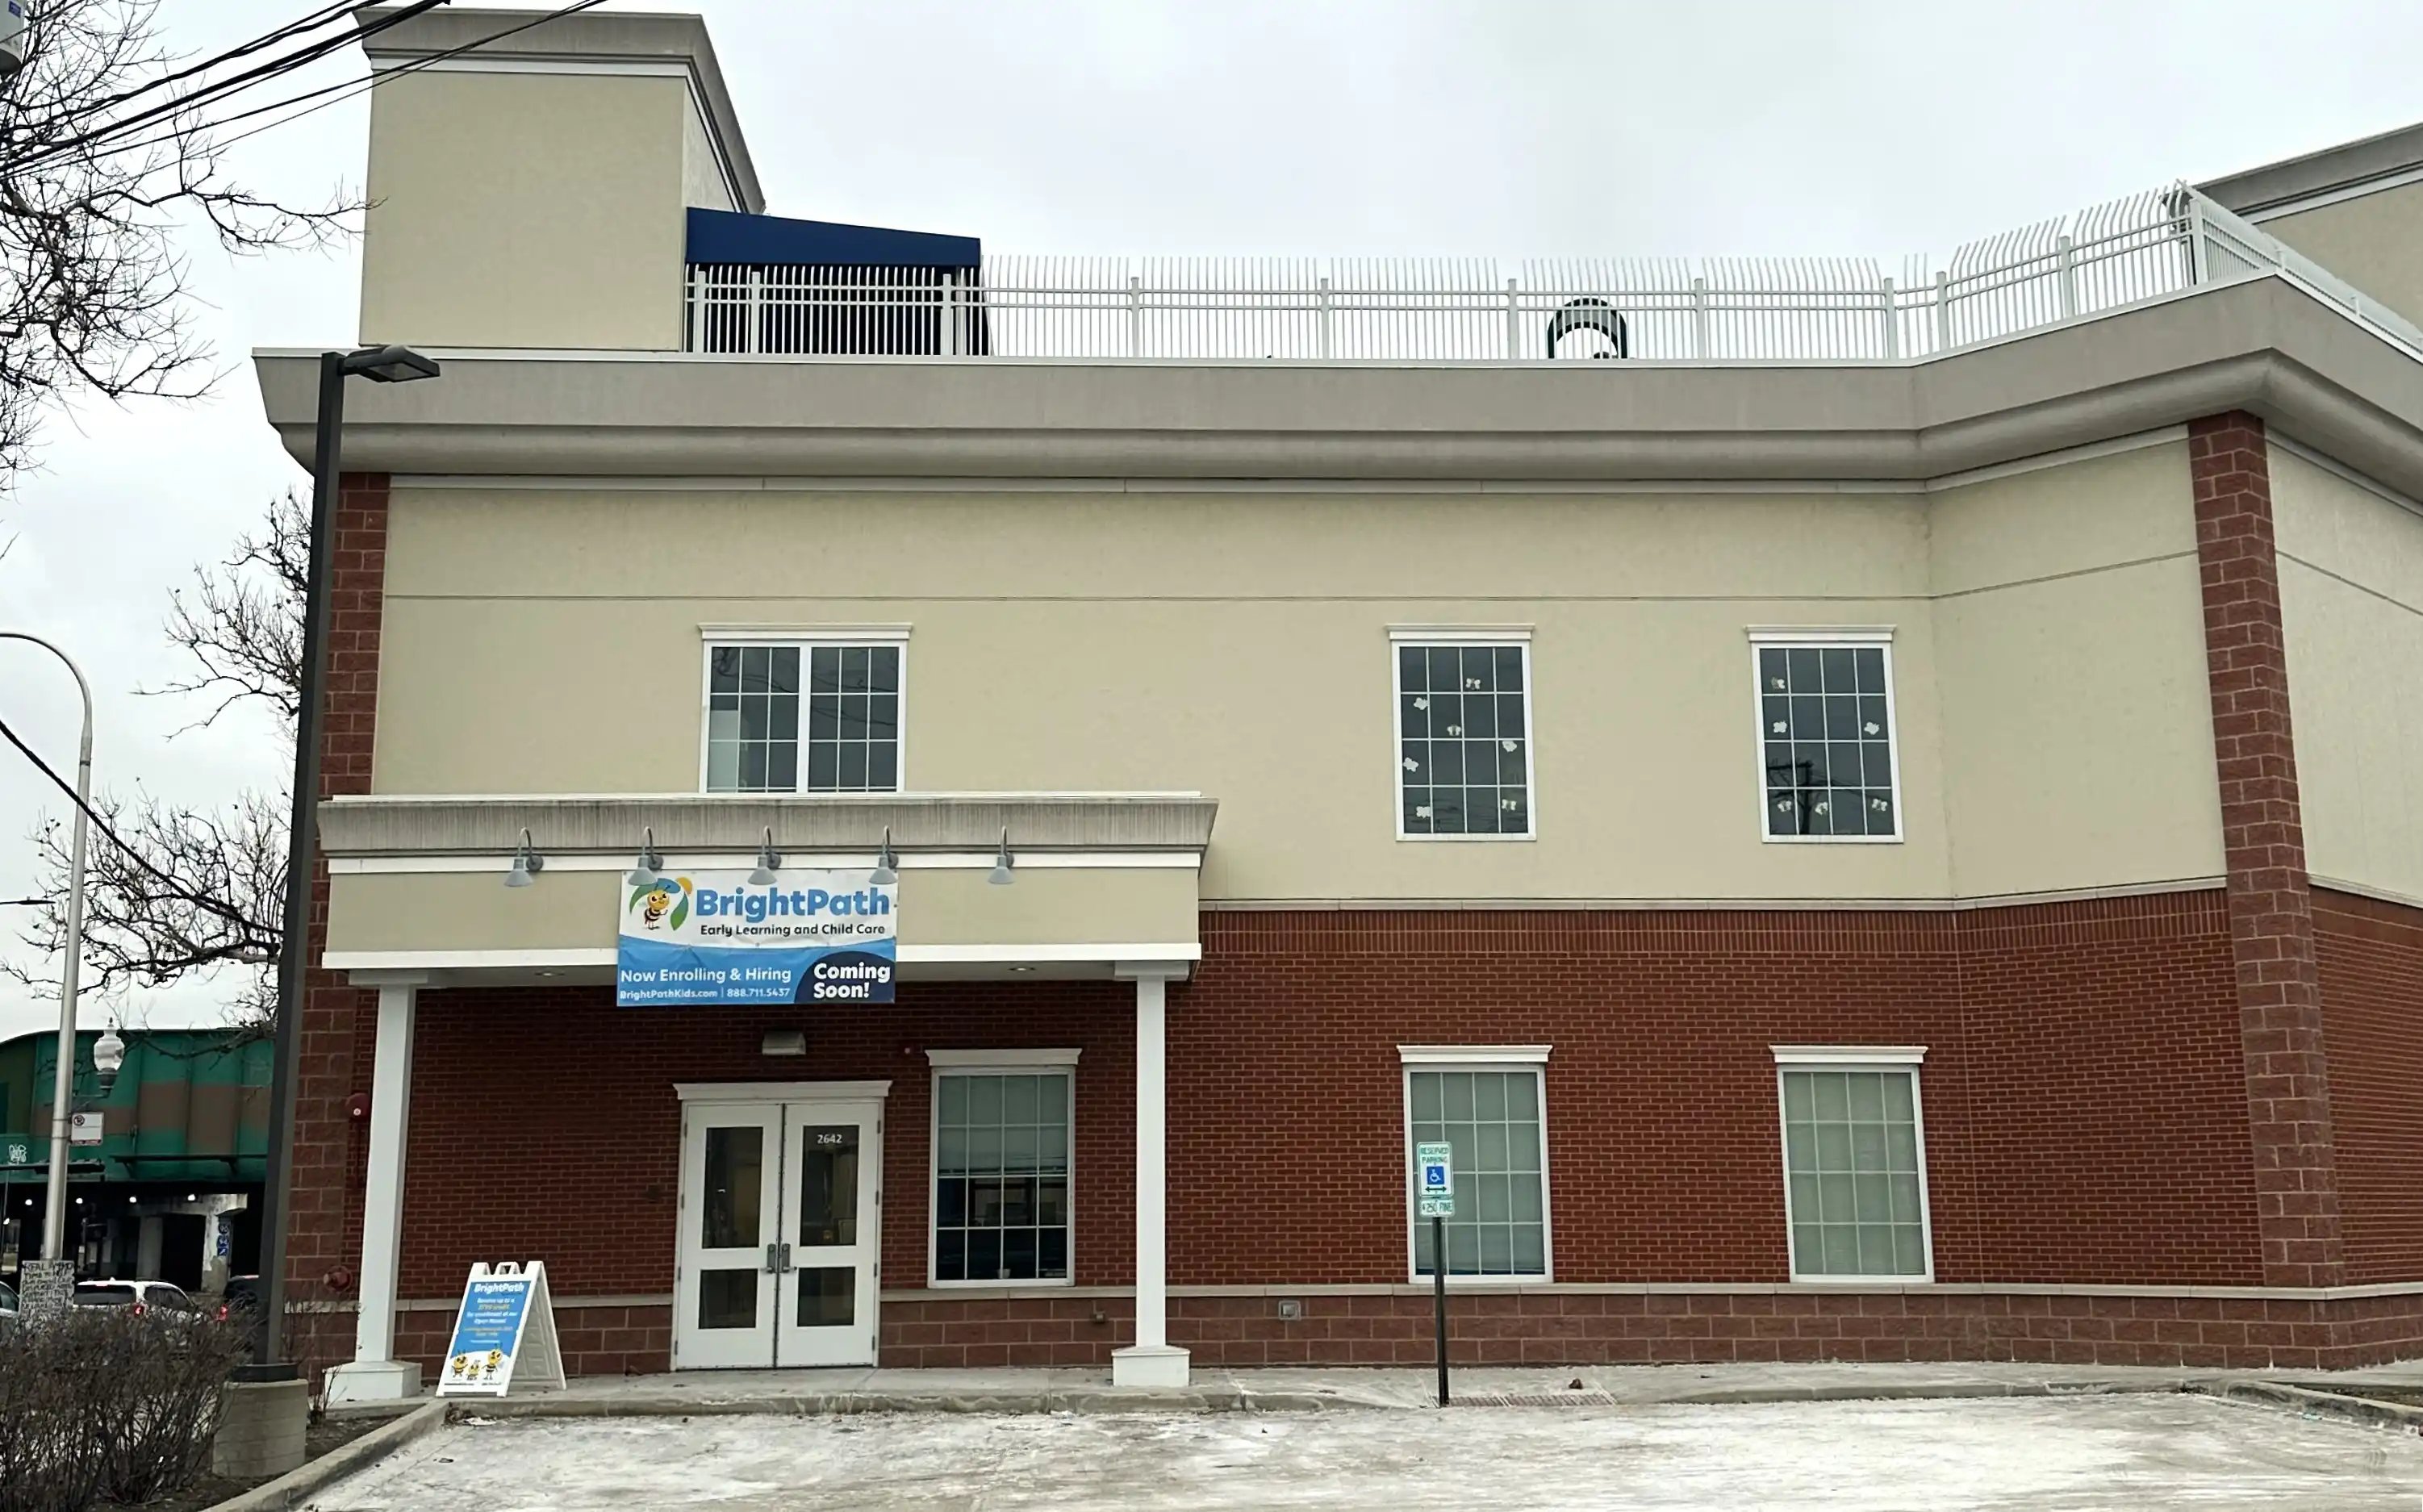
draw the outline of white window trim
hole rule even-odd
[[[1410,1065],[1464,1067],[1522,1063],[1544,1063],[1549,1058],[1552,1047],[1546,1045],[1470,1047],[1400,1045],[1401,1063]]]
[[[879,1080],[675,1083],[677,1100],[686,1104],[768,1103],[808,1101],[886,1101],[892,1082],[888,1079]]]
[[[1903,763],[1893,654],[1894,628],[1891,626],[1746,626],[1750,643],[1754,741],[1752,750],[1758,830],[1763,844],[1898,844],[1907,843],[1908,818],[1903,794]],[[1896,832],[1891,836],[1774,835],[1769,829],[1767,775],[1764,751],[1766,732],[1758,652],[1766,646],[1799,647],[1879,647],[1882,652],[1887,708],[1887,738],[1892,775],[1892,797]]]
[[[787,624],[702,622],[698,627],[703,640],[718,644],[771,645],[849,644],[908,642],[912,627],[906,623],[857,624]]]
[[[1927,1047],[1924,1046],[1839,1047],[1777,1045],[1769,1047],[1779,1065],[1802,1066],[1865,1067],[1870,1068],[1914,1065],[1924,1063]]]
[[[807,771],[807,667],[809,651],[819,645],[891,646],[899,649],[899,680],[895,706],[895,782],[888,792],[894,795],[910,792],[907,765],[911,658],[909,654],[910,626],[904,624],[861,625],[778,626],[702,623],[697,790],[703,795],[719,792],[708,787],[713,653],[721,646],[796,647],[801,654],[800,754],[794,788],[787,790],[767,790],[762,794],[732,789],[734,795],[804,795]]]
[[[1551,1163],[1545,1071],[1551,1046],[1470,1047],[1401,1046],[1401,1093],[1403,1120],[1401,1135],[1402,1148],[1407,1274],[1412,1283],[1427,1284],[1432,1278],[1418,1267],[1417,1179],[1412,1134],[1411,1079],[1415,1072],[1531,1070],[1537,1080],[1541,1156],[1543,1265],[1542,1272],[1459,1277],[1450,1271],[1446,1278],[1449,1289],[1478,1289],[1554,1283],[1555,1270]]]
[[[1013,1048],[963,1050],[929,1049],[926,1052],[930,1065],[942,1069],[1031,1071],[1074,1067],[1083,1053],[1078,1047],[1054,1048]]]
[[[1538,698],[1531,647],[1531,625],[1473,625],[1452,626],[1391,625],[1388,629],[1387,688],[1393,738],[1389,749],[1390,780],[1387,788],[1394,838],[1403,843],[1534,843],[1540,831],[1540,772],[1535,714]],[[1428,646],[1489,647],[1512,646],[1519,650],[1523,672],[1527,778],[1526,788],[1528,829],[1524,833],[1412,833],[1404,825],[1402,696],[1398,661],[1399,648],[1409,644]]]
[[[1931,1284],[1934,1281],[1931,1201],[1921,1069],[1925,1047],[1770,1047],[1775,1057],[1780,1165],[1782,1169],[1787,1262],[1791,1282],[1821,1285]],[[1862,1070],[1908,1073],[1911,1091],[1920,1208],[1923,1269],[1921,1273],[1871,1276],[1801,1272],[1796,1249],[1784,1079],[1791,1072],[1815,1069]]]
[[[1074,1071],[1081,1051],[1075,1048],[1043,1048],[1039,1049],[926,1050],[932,1076],[929,1084],[928,1154],[925,1203],[927,1212],[926,1286],[939,1290],[999,1288],[1007,1284],[1024,1288],[1069,1287],[1075,1284],[1076,1236],[1076,1084]],[[1014,1074],[1062,1075],[1068,1079],[1068,1274],[1062,1277],[1004,1281],[998,1278],[942,1280],[938,1278],[940,1084],[945,1077]]]

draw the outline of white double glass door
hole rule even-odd
[[[875,1101],[787,1100],[777,1102],[685,1102],[683,1114],[681,1228],[675,1297],[673,1364],[678,1369],[873,1364],[876,1361],[881,1109]]]

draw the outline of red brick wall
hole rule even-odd
[[[2322,1302],[2262,1299],[1975,1293],[1853,1294],[1742,1292],[1730,1294],[1621,1293],[1458,1294],[1449,1299],[1449,1359],[1457,1364],[1575,1364],[1769,1361],[2009,1361],[2061,1364],[2302,1370],[2353,1367],[2423,1354],[2423,1299],[2398,1297]],[[1202,1368],[1302,1364],[1428,1364],[1434,1356],[1427,1294],[1304,1297],[1299,1319],[1280,1319],[1275,1297],[1172,1298],[1169,1334]],[[1132,1338],[1132,1303],[1126,1298],[970,1299],[937,1296],[883,1304],[881,1362],[890,1367],[955,1369],[1011,1365],[1107,1366],[1111,1350]],[[604,1376],[667,1369],[672,1321],[665,1306],[559,1306],[558,1322],[569,1374]],[[399,1315],[398,1354],[433,1373],[441,1363],[452,1323],[451,1310],[412,1309]]]
[[[297,1034],[296,1103],[286,1275],[299,1295],[318,1295],[340,1280],[347,1291],[359,1262],[360,1195],[366,1149],[363,1131],[348,1116],[343,1103],[354,1091],[367,1089],[375,1029],[375,994],[352,989],[332,972],[308,972],[305,1009]],[[343,474],[334,514],[329,645],[321,795],[365,794],[371,790],[388,516],[388,480],[385,475]],[[325,933],[329,891],[325,863],[313,865],[309,952],[316,960]]]
[[[1406,1281],[1400,1043],[1550,1043],[1547,1105],[1556,1275],[1569,1282],[1767,1282],[1787,1279],[1772,1043],[1921,1044],[1930,1047],[1922,1079],[1939,1280],[2086,1284],[2246,1284],[2258,1279],[2222,903],[2211,892],[1973,913],[1216,913],[1204,916],[1208,957],[1197,980],[1172,992],[1169,1256],[1173,1284],[1368,1284]],[[602,988],[428,991],[420,1001],[406,1178],[404,1296],[450,1296],[472,1259],[541,1256],[562,1297],[670,1292],[679,1173],[677,1080],[891,1079],[885,1139],[885,1284],[921,1285],[926,1272],[929,1047],[1077,1045],[1077,1283],[1107,1285],[1131,1280],[1132,987],[1107,984],[906,985],[898,1006],[810,1022],[808,1057],[769,1063],[757,1052],[765,1030],[801,1024],[796,1009],[617,1011]]]
[[[544,1258],[558,1297],[671,1293],[673,1284],[680,1108],[674,1086],[679,1081],[890,1079],[883,1137],[882,1274],[886,1286],[923,1285],[927,1265],[931,1048],[1078,1047],[1083,1052],[1075,1082],[1075,1282],[1090,1285],[1130,1281],[1133,1219],[1133,987],[1123,983],[974,986],[909,984],[895,1007],[806,1016],[798,1008],[615,1009],[610,988],[426,991],[420,1000],[407,1147],[401,1296],[424,1299],[455,1296],[475,1259]],[[768,1029],[805,1027],[807,1056],[768,1061],[759,1050]]]
[[[1573,1282],[1778,1281],[1788,1278],[1772,1044],[1926,1045],[1922,1083],[1938,1278],[1945,1281],[2249,1284],[2259,1280],[2225,919],[2218,892],[1976,912],[1206,913],[1199,975],[1171,995],[1170,1264],[1172,1284],[1379,1283],[1406,1281],[1400,1044],[1552,1044],[1546,1090],[1555,1277]]]
[[[2313,900],[2324,1037],[2329,1057],[2336,1176],[2350,1284],[2423,1280],[2423,910],[2317,889]]]
[[[2266,438],[2260,419],[2232,412],[2189,425],[2190,456],[2237,990],[2266,1283],[2277,1285],[2329,1286],[2344,1280],[2345,1259],[2333,1158],[2332,1115],[2279,598]]]

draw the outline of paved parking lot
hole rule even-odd
[[[2072,1397],[1589,1408],[1471,1407],[1447,1410],[994,1415],[910,1414],[826,1418],[756,1416],[474,1422],[453,1425],[310,1502],[321,1512],[504,1512],[616,1507],[938,1512],[945,1509],[1375,1508],[1832,1509],[2059,1508],[2199,1509],[2296,1507],[2307,1512],[2423,1508],[2423,1441],[2340,1421],[2172,1394]]]

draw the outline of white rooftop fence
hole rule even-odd
[[[1505,265],[1487,259],[1142,259],[989,256],[975,276],[930,269],[706,264],[688,270],[688,348],[712,354],[911,354],[958,357],[1490,362],[1578,359],[1854,362],[1921,356],[2262,271],[2282,270],[2385,334],[2423,348],[2423,332],[2188,186],[2176,184],[1967,244],[1940,267],[1914,257],[1893,274],[1868,259],[1538,260]]]

